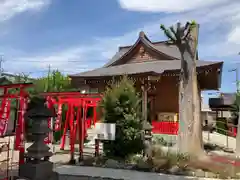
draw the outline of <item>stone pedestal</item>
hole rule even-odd
[[[24,174],[24,178],[26,178],[32,180],[48,180],[52,178],[53,174],[53,163],[48,161],[42,161],[37,163],[30,163],[32,162],[26,163],[20,166],[19,170],[20,175],[23,176]]]

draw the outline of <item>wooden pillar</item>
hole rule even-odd
[[[154,99],[155,99],[153,95],[150,100],[150,109],[149,107],[150,115],[150,121],[155,120],[156,120],[155,117],[154,104]]]
[[[147,113],[148,115],[147,110],[148,112],[147,104],[148,100],[147,98],[147,94],[148,88],[145,82],[145,80],[141,87],[142,91],[142,114],[143,122],[147,122]]]

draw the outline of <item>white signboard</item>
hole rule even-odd
[[[116,126],[115,124],[107,123],[96,123],[95,126],[95,130],[96,134],[95,139],[104,140],[115,140]]]

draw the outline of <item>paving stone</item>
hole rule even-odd
[[[208,178],[217,178],[219,176],[217,174],[210,172],[205,172],[205,177]]]
[[[203,170],[199,169],[198,168],[195,172],[195,176],[198,177],[205,177],[205,172]]]

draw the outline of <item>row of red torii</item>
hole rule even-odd
[[[83,157],[83,152],[84,140],[87,135],[87,129],[98,121],[97,116],[97,105],[101,98],[101,94],[83,94],[79,92],[49,92],[40,94],[46,98],[48,108],[54,109],[57,104],[57,117],[53,126],[52,122],[53,122],[51,118],[49,118],[48,123],[49,127],[54,131],[59,131],[63,128],[63,134],[61,140],[60,149],[64,150],[66,136],[69,128],[70,132],[70,147],[71,157],[70,161],[74,160],[74,147],[77,137],[79,142],[79,158],[82,159]],[[24,119],[24,115],[27,105],[29,99],[29,95],[26,89],[34,85],[31,83],[25,83],[23,84],[16,84],[4,85],[0,86],[0,89],[3,89],[3,93],[0,97],[1,101],[0,112],[0,137],[4,137],[8,130],[8,126],[10,118],[11,103],[11,99],[17,99],[19,103],[17,117],[13,130],[15,133],[15,142],[14,149],[19,151],[19,164],[24,163],[25,143],[25,139],[24,130],[25,126]],[[153,133],[173,134],[177,134],[178,128],[178,124],[169,124],[169,122],[164,122],[160,123],[156,122],[152,122],[153,128]],[[67,105],[68,109],[66,114],[66,118],[63,125],[62,122],[62,105]],[[93,116],[90,120],[86,118],[87,112],[90,107],[94,108],[93,109]],[[95,141],[95,154],[98,155],[99,153],[99,141]],[[48,144],[52,142],[52,133],[49,133],[48,137],[44,140]],[[19,91],[15,93],[8,92],[12,89],[19,89]]]
[[[47,103],[48,108],[54,109],[55,105],[57,105],[57,117],[53,126],[52,126],[51,122],[53,122],[50,117],[48,121],[49,128],[53,128],[52,130],[56,132],[62,130],[61,126],[65,127],[64,128],[60,146],[61,149],[64,149],[66,136],[69,128],[70,132],[70,147],[71,155],[74,155],[74,146],[77,136],[79,140],[79,154],[81,159],[83,155],[83,146],[84,140],[87,134],[86,132],[89,127],[97,122],[97,105],[101,98],[101,94],[82,94],[79,92],[49,92],[47,93],[41,93],[42,96],[46,97]],[[16,84],[4,85],[0,86],[0,89],[3,89],[3,93],[0,97],[1,101],[0,112],[0,137],[5,137],[9,131],[8,127],[10,119],[11,103],[11,99],[17,99],[19,104],[17,113],[17,117],[14,128],[12,129],[15,135],[15,140],[14,149],[19,151],[19,164],[24,163],[25,143],[25,137],[24,130],[25,126],[24,119],[24,115],[27,105],[29,99],[29,95],[26,89],[34,85],[31,83],[25,83],[23,84]],[[63,125],[62,123],[62,106],[63,104],[67,105],[68,109],[66,115],[66,119]],[[92,119],[86,119],[87,111],[91,106],[94,110]],[[50,132],[48,136],[44,142],[48,144],[52,142],[52,136]],[[13,89],[18,89],[19,91],[15,93],[9,92]],[[99,151],[98,146],[96,146],[96,154]],[[81,113],[83,113],[83,118],[81,118]]]

